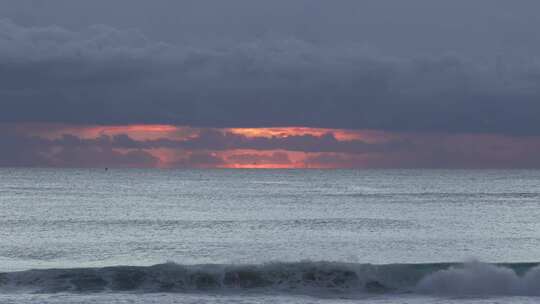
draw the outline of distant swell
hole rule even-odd
[[[297,263],[272,263],[256,265],[183,265],[168,263],[145,267],[124,266],[95,268],[31,270],[22,272],[0,273],[0,293],[19,292],[36,292],[45,293],[68,292],[186,292],[221,293],[260,292],[319,295],[328,297],[372,293],[408,293],[450,295],[515,295],[540,296],[540,266],[534,263],[492,264],[473,262],[462,264],[403,264],[381,265],[321,262],[301,262]]]

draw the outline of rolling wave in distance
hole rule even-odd
[[[368,294],[398,294],[403,293],[458,296],[477,295],[487,296],[500,295],[540,296],[540,263],[514,263],[490,264],[474,261],[461,264],[451,263],[423,264],[396,264],[382,265],[303,261],[296,263],[282,263],[278,262],[254,265],[215,264],[199,265],[183,265],[170,262],[151,266],[120,266],[97,268],[47,269],[16,272],[0,273],[0,293],[21,292],[52,293],[66,292],[73,293],[124,292],[151,293],[259,293],[292,294],[326,297],[351,297]]]

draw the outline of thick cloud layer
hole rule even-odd
[[[498,0],[364,0],[327,1],[323,0],[154,0],[49,0],[0,0],[0,166],[165,167],[425,167],[540,168],[540,39],[538,35],[540,2],[533,0],[512,1]],[[284,127],[277,132],[231,128]],[[365,130],[381,136],[371,141]]]
[[[249,41],[255,38],[271,35],[296,37],[303,40],[334,45],[345,42],[360,43],[369,43],[393,55],[441,54],[448,51],[481,57],[509,53],[522,57],[538,53],[540,46],[537,30],[540,26],[540,2],[533,0],[510,1],[506,0],[361,0],[342,0],[338,1],[318,0],[154,0],[46,0],[1,0],[0,5],[0,16],[26,26],[48,26],[54,24],[70,29],[80,30],[95,24],[105,24],[119,29],[136,28],[152,39],[176,44],[180,43],[212,45],[234,41]]]
[[[24,27],[5,19],[0,24],[0,123],[39,122],[81,124],[136,124],[146,123],[184,125],[203,127],[250,127],[295,126],[425,132],[472,133],[498,133],[522,135],[540,135],[540,65],[534,56],[518,60],[502,55],[488,54],[482,59],[458,55],[441,54],[436,56],[384,55],[375,48],[343,39],[336,43],[318,42],[280,34],[264,36],[254,40],[203,46],[181,43],[161,43],[132,30],[118,30],[104,25],[74,30],[58,27]]]

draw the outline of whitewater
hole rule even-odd
[[[0,169],[0,303],[376,303],[540,303],[540,171],[528,170],[176,170],[17,169]]]

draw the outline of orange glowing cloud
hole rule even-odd
[[[336,129],[318,128],[296,127],[280,127],[278,128],[236,128],[224,129],[224,130],[232,133],[249,137],[264,137],[268,138],[273,137],[282,138],[292,136],[299,136],[308,135],[320,137],[330,133],[333,134],[336,139],[341,141],[360,140],[368,142],[376,140],[381,137],[382,132],[350,130]]]
[[[248,150],[232,150],[220,153],[220,156],[225,160],[225,164],[221,167],[228,168],[253,169],[261,168],[270,169],[283,169],[306,168],[305,158],[306,160],[306,153],[281,150],[270,151]]]
[[[65,134],[73,135],[82,138],[95,138],[103,135],[112,136],[123,134],[127,135],[134,139],[141,140],[164,138],[179,139],[186,139],[194,137],[199,132],[196,128],[167,125],[149,125],[145,124],[137,125],[109,126],[82,125],[49,124],[39,123],[26,123],[28,124],[4,125],[4,127],[8,127],[19,133],[47,138],[51,139],[60,137]]]
[[[77,135],[83,138],[91,138],[101,136],[103,135],[112,136],[123,134],[127,135],[134,139],[141,140],[145,140],[163,138],[167,138],[184,139],[189,137],[193,132],[191,128],[185,127],[179,127],[168,125],[128,125],[124,126],[95,126],[81,127],[77,129],[64,129],[63,132],[67,132],[71,134]]]
[[[423,134],[360,130],[348,130],[298,127],[209,129],[167,125],[83,126],[35,123],[31,124],[0,124],[0,130],[7,141],[0,157],[12,156],[13,161],[3,160],[6,165],[16,164],[21,158],[26,157],[24,164],[46,166],[104,166],[176,168],[265,168],[269,169],[296,168],[540,168],[540,137],[516,137],[492,134]]]
[[[308,158],[307,153],[280,150],[272,151],[248,150],[241,149],[237,150],[215,151],[198,152],[182,150],[168,149],[151,149],[146,151],[158,159],[159,159],[158,167],[163,168],[188,167],[203,168],[220,168],[243,169],[278,169],[307,168],[305,160]]]
[[[9,127],[27,135],[37,136],[51,140],[58,139],[67,134],[84,139],[94,139],[104,136],[114,137],[120,135],[126,135],[130,138],[137,141],[145,141],[165,139],[179,141],[185,141],[198,138],[204,130],[209,130],[242,136],[247,139],[262,138],[271,138],[282,139],[294,136],[305,136],[322,137],[330,134],[340,141],[347,141],[380,142],[388,139],[388,134],[383,132],[301,127],[247,128],[209,129],[194,128],[185,126],[161,125],[122,125],[118,126],[47,124],[17,124]],[[181,166],[229,168],[326,168],[332,165],[324,162],[320,163],[314,161],[314,154],[300,151],[289,151],[285,148],[280,150],[262,150],[236,149],[221,151],[209,151],[203,152],[191,151],[180,148],[153,147],[149,148],[114,148],[113,150],[124,154],[135,151],[140,150],[153,156],[157,161],[155,166],[162,168],[171,168]]]
[[[161,125],[150,125],[146,124],[134,125],[113,125],[109,126],[93,125],[75,125],[55,124],[28,123],[9,126],[14,128],[22,133],[51,138],[59,137],[64,134],[69,134],[84,138],[94,138],[104,135],[111,136],[123,134],[127,135],[134,139],[141,140],[164,138],[180,140],[194,138],[204,129],[185,126]],[[283,138],[293,136],[303,136],[307,135],[319,137],[324,135],[331,134],[339,141],[361,140],[367,142],[376,142],[388,140],[388,134],[384,132],[368,130],[354,130],[300,127],[276,127],[274,128],[236,128],[214,129],[213,130],[240,135],[250,138],[260,137],[269,138]]]

